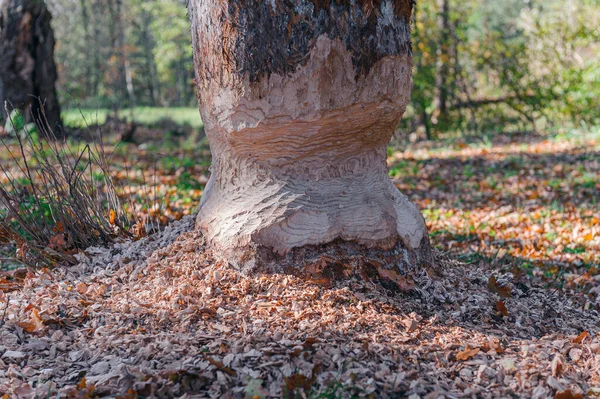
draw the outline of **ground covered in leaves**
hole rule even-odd
[[[600,393],[600,315],[594,309],[584,309],[566,293],[547,290],[533,277],[499,272],[483,263],[477,267],[454,261],[438,254],[435,268],[415,274],[415,289],[400,294],[387,291],[376,282],[357,278],[345,282],[315,283],[285,275],[242,276],[227,265],[214,260],[204,246],[202,234],[192,231],[193,219],[189,217],[175,223],[162,234],[108,249],[92,248],[79,256],[79,266],[27,273],[14,281],[20,288],[1,297],[9,302],[0,335],[0,393],[13,397],[31,397],[61,394],[73,397],[99,397],[107,395],[174,397],[193,392],[196,397],[408,397],[412,398],[497,397],[574,398]]]
[[[162,142],[109,147],[117,181],[121,183],[129,206],[139,217],[160,218],[160,223],[174,222],[163,233],[106,248],[91,248],[77,256],[79,265],[40,270],[20,269],[0,274],[0,397],[70,396],[174,397],[193,392],[200,397],[406,397],[410,398],[497,397],[575,398],[600,394],[600,135],[570,134],[557,137],[528,135],[499,135],[487,140],[418,143],[389,154],[390,174],[397,186],[423,209],[433,244],[438,250],[435,268],[414,275],[415,288],[399,294],[385,290],[375,281],[313,282],[282,275],[245,276],[214,260],[204,246],[202,236],[192,231],[192,216],[208,177],[208,148]]]

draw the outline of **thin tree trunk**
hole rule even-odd
[[[425,130],[426,137],[427,141],[432,139],[430,118],[427,112],[427,105],[422,101],[420,102],[416,102],[417,106],[417,114],[421,114],[417,117],[421,122]],[[418,7],[418,3],[415,3],[414,8],[413,6],[412,23],[414,28],[415,36],[418,36],[418,28],[417,19]],[[416,61],[416,67],[418,71],[422,66],[422,56],[419,54],[415,55]]]
[[[449,14],[450,13],[449,0],[438,0],[438,6],[439,10],[437,20],[438,28],[440,35],[438,43],[437,56],[436,91],[435,109],[434,118],[436,121],[444,119],[447,112],[448,92],[448,81],[450,60],[449,45],[451,38]]]
[[[157,73],[156,62],[154,56],[154,51],[155,43],[150,30],[151,16],[142,6],[141,13],[142,25],[141,23],[143,45],[144,57],[146,65],[146,68],[150,76],[148,80],[148,87],[151,101],[151,105],[155,106],[158,102],[158,97],[160,94],[159,83]]]
[[[104,74],[104,67],[101,61],[102,50],[99,44],[101,35],[100,18],[102,14],[102,6],[100,2],[102,0],[97,0],[92,3],[92,8],[94,16],[93,21],[93,39],[89,43],[92,53],[93,64],[92,73],[90,77],[92,84],[92,89],[91,91],[92,95],[97,95],[99,91],[99,87],[102,81],[102,78]],[[88,0],[82,0],[83,3]]]
[[[360,263],[387,269],[387,277],[430,260],[429,243],[424,220],[417,207],[398,191],[389,178],[386,161],[387,145],[410,99],[412,68],[410,30],[411,0],[324,1],[320,0],[299,0],[294,3],[256,0],[189,0],[200,109],[213,155],[212,175],[202,198],[197,224],[216,253],[243,269],[265,268],[269,270],[294,269],[306,270],[307,262],[320,270],[328,261],[322,259],[325,254],[339,263],[362,258]]]
[[[80,0],[81,14],[82,21],[84,30],[84,43],[86,49],[90,48],[92,42],[91,29],[90,31],[91,24],[87,5],[88,1],[86,0]],[[85,59],[85,81],[86,91],[88,96],[95,96],[92,74],[92,70],[93,64],[89,59]]]

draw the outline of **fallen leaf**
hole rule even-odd
[[[510,298],[512,294],[510,286],[498,282],[495,276],[491,276],[488,281],[488,289],[493,292],[497,293],[499,295],[503,298]]]
[[[510,316],[509,315],[507,308],[504,302],[505,301],[500,300],[498,302],[497,300],[495,307],[498,312],[502,315],[506,317]]]
[[[415,286],[414,281],[406,276],[402,276],[397,272],[393,270],[390,270],[380,267],[377,270],[381,278],[389,280],[393,282],[397,286],[399,290],[405,292],[409,292],[413,290]]]
[[[115,225],[116,217],[116,213],[112,208],[109,213],[109,221],[111,225]]]
[[[458,352],[456,356],[456,359],[460,361],[464,361],[468,360],[473,357],[480,352],[480,348],[478,348],[470,349],[468,346],[464,351]]]
[[[63,234],[57,234],[49,240],[49,244],[48,245],[50,248],[58,251],[64,249],[66,246],[66,242]]]
[[[583,399],[583,395],[581,394],[575,394],[570,390],[566,390],[562,392],[557,392],[555,396],[555,399]]]
[[[587,331],[583,331],[579,336],[574,339],[573,340],[572,342],[576,344],[581,344],[586,338],[590,336],[590,335]]]
[[[563,362],[561,356],[557,354],[553,359],[551,363],[551,367],[552,375],[556,377],[557,377],[561,374],[563,367]]]
[[[25,332],[33,334],[34,333],[38,333],[45,330],[45,327],[42,319],[41,318],[37,309],[33,308],[30,315],[30,322],[23,322],[17,323]]]
[[[81,282],[77,284],[76,288],[78,292],[82,295],[84,295],[87,291],[88,288],[86,284],[82,282]]]

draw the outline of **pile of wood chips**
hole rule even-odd
[[[64,396],[90,398],[111,395],[125,397],[198,397],[265,398],[269,397],[486,398],[578,398],[600,394],[600,315],[571,301],[567,293],[542,288],[527,277],[487,269],[485,264],[464,265],[437,254],[437,269],[418,273],[414,290],[405,294],[392,293],[373,282],[356,279],[334,283],[328,287],[285,275],[241,275],[225,263],[215,261],[204,247],[202,234],[193,231],[193,218],[187,217],[156,236],[106,249],[94,248],[79,256],[79,266],[29,273],[19,290],[0,294],[0,318],[8,301],[0,332],[0,396],[26,398]]]

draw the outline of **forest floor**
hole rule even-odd
[[[438,250],[434,268],[415,272],[415,289],[400,294],[389,292],[375,282],[359,279],[338,282],[308,281],[285,275],[244,276],[213,258],[199,233],[193,231],[193,212],[207,175],[206,149],[131,147],[115,152],[114,165],[130,163],[144,176],[119,175],[132,187],[141,187],[167,199],[159,213],[167,220],[176,219],[162,233],[109,248],[92,248],[78,255],[79,266],[5,272],[0,278],[0,393],[13,397],[71,396],[174,397],[193,392],[196,397],[400,397],[419,398],[498,397],[575,398],[600,395],[600,139],[597,134],[550,137],[530,135],[497,136],[489,142],[419,143],[402,152],[390,152],[391,177],[424,211],[433,244]],[[159,154],[175,167],[153,158]]]

